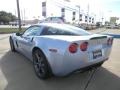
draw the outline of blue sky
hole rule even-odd
[[[80,5],[82,11],[86,13],[87,11],[87,7],[89,3],[90,11],[90,13],[94,13],[98,19],[103,16],[107,21],[109,17],[112,16],[119,16],[120,18],[120,0],[71,0],[72,3]],[[37,17],[41,15],[41,0],[18,0],[20,1],[21,11],[24,11],[25,10],[26,19],[33,19],[33,17]],[[0,10],[6,10],[4,11],[13,12],[11,13],[16,14],[16,0],[0,0]]]
[[[120,1],[111,1],[113,2],[108,2],[108,4],[106,4],[106,8],[107,8],[113,11],[114,12],[120,13]]]

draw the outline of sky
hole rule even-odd
[[[75,4],[80,5],[80,8],[82,12],[86,13],[88,10],[88,4],[89,6],[89,13],[94,15],[95,17],[96,15],[97,20],[101,20],[102,17],[104,17],[104,20],[108,20],[110,18],[108,17],[115,16],[120,17],[120,0],[70,0],[71,2],[71,3]],[[21,9],[21,13],[22,19],[24,15],[25,17],[25,19],[34,19],[40,17],[41,17],[41,0],[19,0]],[[12,12],[15,15],[17,15],[16,4],[16,0],[0,0],[0,11],[3,10],[8,12]]]

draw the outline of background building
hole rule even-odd
[[[44,0],[46,1],[42,1],[42,15],[44,18],[51,17],[63,17],[66,21],[67,22],[73,23],[88,24],[95,24],[95,17],[89,14],[90,13],[85,13],[82,11],[81,10],[80,6],[76,5],[75,5],[69,1],[65,1],[61,0],[57,1],[58,0]]]

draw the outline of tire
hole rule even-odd
[[[14,52],[16,51],[15,48],[12,38],[10,37],[9,39],[11,51]]]
[[[42,79],[46,79],[50,77],[50,71],[48,63],[45,56],[44,55],[39,49],[37,49],[33,51],[33,65],[35,72],[38,77],[38,78]]]

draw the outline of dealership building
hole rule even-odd
[[[62,17],[64,18],[66,22],[70,22],[70,23],[74,22],[78,23],[79,21],[79,23],[90,24],[95,24],[95,16],[92,15],[91,16],[87,10],[88,13],[84,13],[83,10],[82,12],[80,6],[76,5],[75,5],[69,1],[67,0],[66,1],[60,0],[59,1],[55,0],[44,0],[46,1],[42,1],[42,15],[44,18],[51,17]]]

